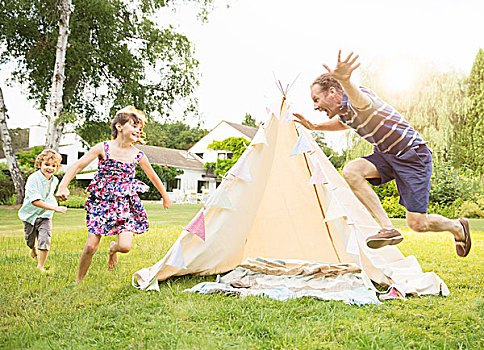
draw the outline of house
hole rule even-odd
[[[174,181],[164,184],[168,193],[199,193],[206,192],[210,193],[215,190],[220,182],[212,172],[204,167],[205,162],[215,162],[218,158],[226,159],[231,157],[231,152],[223,150],[214,150],[208,149],[208,145],[215,141],[221,141],[230,137],[242,137],[250,141],[257,132],[257,128],[250,127],[235,123],[222,121],[187,151],[147,145],[135,145],[146,154],[150,162],[183,170],[183,174],[178,175]],[[80,137],[72,129],[63,133],[60,143],[59,152],[62,156],[62,171],[66,171],[70,166],[85,154],[88,150]],[[29,139],[29,147],[40,146],[45,143],[46,127],[40,125],[30,126]],[[91,180],[94,176],[97,165],[97,158],[75,177],[79,180]]]

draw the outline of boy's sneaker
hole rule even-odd
[[[370,248],[375,249],[383,247],[387,245],[394,245],[399,243],[403,240],[403,236],[395,229],[382,229],[375,235],[371,236],[366,239],[367,246]]]

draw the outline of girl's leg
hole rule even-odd
[[[111,242],[109,255],[108,262],[108,270],[114,269],[117,263],[117,252],[126,253],[130,251],[132,244],[133,237],[133,233],[129,231],[124,231],[119,234],[117,242]]]
[[[92,257],[97,250],[101,239],[101,236],[93,234],[89,231],[87,240],[80,257],[78,270],[76,282],[82,281],[86,274],[89,268],[92,261]]]
[[[41,270],[42,271],[44,271],[44,265],[47,258],[47,256],[49,252],[49,250],[43,249],[39,249],[39,256],[37,268]]]

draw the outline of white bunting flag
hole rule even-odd
[[[281,122],[283,123],[287,123],[293,120],[292,116],[292,112],[290,108],[287,108],[287,109],[282,118],[281,117]]]
[[[176,241],[172,249],[171,253],[165,264],[167,265],[181,268],[186,269],[186,266],[184,260],[183,252],[180,241]]]
[[[228,173],[233,175],[238,178],[247,182],[252,182],[252,178],[247,164],[247,160],[248,154],[250,150],[248,148],[235,164],[228,172]]]
[[[265,130],[264,128],[259,128],[259,129],[256,134],[252,140],[251,144],[253,145],[262,144],[267,144],[267,142]]]
[[[214,194],[213,198],[212,198],[208,204],[208,205],[221,208],[233,210],[234,208],[227,193],[223,188],[219,188]]]
[[[314,150],[313,149],[313,148],[304,134],[301,133],[290,155],[291,156],[299,155],[300,154]]]
[[[313,172],[309,182],[308,185],[323,184],[327,184],[328,182],[321,165],[318,159],[312,158],[311,161],[314,166],[313,167]]]
[[[340,218],[345,217],[346,217],[346,214],[344,210],[335,197],[334,196],[331,200],[327,210],[324,222],[326,222]]]
[[[357,238],[356,235],[356,229],[352,224],[351,226],[347,226],[350,228],[351,232],[347,242],[346,251],[347,253],[355,255],[360,255]]]

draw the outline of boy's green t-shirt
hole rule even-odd
[[[58,205],[54,195],[54,193],[59,181],[53,174],[49,181],[39,169],[28,177],[25,187],[25,196],[23,204],[18,213],[18,217],[23,221],[27,222],[33,225],[37,218],[52,218],[53,214],[53,211],[40,208],[33,205],[32,202],[36,200],[41,200],[52,205]]]

